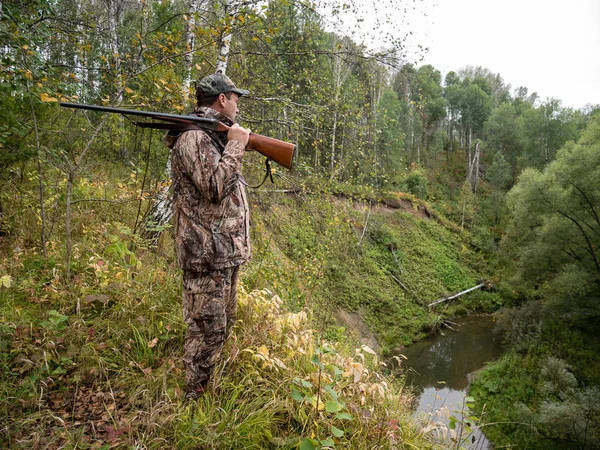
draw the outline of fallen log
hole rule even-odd
[[[465,294],[475,290],[480,289],[487,286],[489,284],[486,282],[482,282],[477,285],[464,291],[458,293],[448,297],[444,297],[428,305],[430,308],[433,306],[446,301],[452,300]]]

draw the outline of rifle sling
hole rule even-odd
[[[258,185],[254,186],[252,186],[246,182],[244,178],[241,175],[240,178],[239,178],[243,185],[250,188],[255,189],[259,188],[266,182],[267,178],[270,178],[271,183],[275,184],[274,183],[273,176],[270,164],[270,159],[266,157],[265,161],[266,171],[265,175],[263,179]]]

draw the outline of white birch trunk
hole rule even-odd
[[[478,141],[473,151],[472,156],[469,153],[468,168],[468,179],[471,184],[473,192],[475,193],[477,188],[478,181],[479,175],[479,162],[480,146],[480,142]]]
[[[336,105],[333,107],[335,108],[334,113],[333,123],[332,136],[331,148],[330,169],[330,178],[333,179],[335,175],[335,169],[334,171],[335,163],[335,146],[336,142],[337,122],[337,117],[338,113],[337,108],[337,97],[335,100]]]
[[[457,298],[465,294],[481,288],[486,287],[487,283],[486,282],[482,282],[475,286],[464,291],[458,293],[454,295],[448,297],[444,297],[436,301],[429,304],[428,307],[431,307],[440,303]]]
[[[119,9],[117,4],[117,0],[109,0],[106,2],[107,6],[109,32],[110,36],[109,43],[109,49],[115,65],[116,83],[117,90],[116,104],[121,105],[123,98],[123,89],[121,71],[121,56],[119,53],[119,42],[117,30],[119,22]]]
[[[183,89],[186,96],[189,95],[192,77],[192,71],[193,53],[195,49],[195,40],[196,18],[199,6],[199,0],[189,0],[188,11],[189,17],[185,24],[185,30],[186,52],[184,56],[184,62],[186,73],[183,83]]]
[[[221,44],[219,52],[219,56],[215,72],[217,73],[226,74],[230,49],[231,42],[232,38],[232,33],[230,32],[221,36]],[[225,0],[224,7],[224,18],[226,19],[229,14],[233,11],[235,0]]]
[[[173,215],[173,202],[174,200],[170,182],[161,188],[153,205],[142,227],[141,236],[153,245],[157,243],[164,228],[171,219]],[[171,180],[171,159],[170,154],[166,164],[164,179]]]

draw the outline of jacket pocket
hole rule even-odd
[[[242,218],[227,218],[215,224],[212,228],[212,236],[214,252],[214,263],[217,265],[232,263],[238,264],[240,259],[245,257],[245,243],[244,224]]]
[[[177,214],[176,219],[176,246],[178,263],[179,267],[185,270],[198,270],[206,267],[211,264],[214,255],[212,241],[210,238],[210,233],[203,227],[191,221],[183,214]]]

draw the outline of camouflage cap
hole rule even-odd
[[[230,79],[225,75],[220,73],[216,73],[207,76],[198,82],[196,90],[196,95],[197,99],[207,98],[216,96],[222,93],[233,92],[237,93],[240,96],[249,94],[249,90],[238,89]]]

